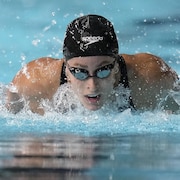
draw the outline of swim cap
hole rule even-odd
[[[68,25],[67,30],[65,36],[63,48],[63,54],[66,60],[68,60],[74,57],[96,56],[101,56],[105,55],[110,56],[116,56],[118,53],[118,44],[117,39],[112,23],[104,17],[96,15],[85,15],[74,20]]]

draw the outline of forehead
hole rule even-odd
[[[72,66],[90,67],[98,67],[102,65],[108,64],[113,62],[114,58],[109,56],[90,56],[86,57],[77,57],[73,58],[67,62],[69,63],[68,64]]]

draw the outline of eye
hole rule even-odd
[[[77,73],[83,72],[78,68],[74,68],[74,72]]]
[[[75,68],[71,69],[72,74],[77,78],[77,79],[82,80],[86,79],[88,76],[88,71],[84,69],[76,68]]]
[[[105,68],[107,69],[102,69],[97,71],[97,77],[100,78],[105,78],[109,76],[111,71],[112,70]]]
[[[111,71],[114,67],[115,62],[111,63],[113,64],[109,64],[104,66],[100,68],[96,71],[98,79],[99,78],[105,78],[109,76],[111,72]]]

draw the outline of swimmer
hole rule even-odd
[[[55,94],[60,86],[68,82],[74,93],[78,98],[79,102],[88,110],[95,111],[99,109],[112,98],[112,91],[119,86],[121,86],[125,89],[129,89],[130,91],[126,105],[122,107],[118,107],[121,111],[128,108],[141,111],[154,110],[160,106],[161,109],[173,112],[179,111],[180,107],[178,104],[169,93],[173,90],[174,86],[178,80],[178,75],[160,58],[154,55],[145,53],[141,53],[133,55],[123,54],[119,54],[118,47],[118,42],[112,23],[104,17],[97,15],[85,15],[74,20],[68,25],[64,39],[63,50],[64,59],[56,59],[48,57],[43,57],[32,61],[25,65],[16,75],[12,81],[7,94],[7,101],[6,106],[10,112],[16,113],[23,109],[25,102],[31,111],[43,115],[45,112],[41,104],[42,100],[44,99],[52,101]]]

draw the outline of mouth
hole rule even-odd
[[[85,96],[91,104],[98,104],[99,100],[100,102],[100,97],[102,97],[98,94],[90,94]]]

